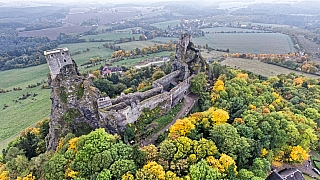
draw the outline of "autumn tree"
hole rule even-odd
[[[152,80],[154,81],[161,78],[162,77],[166,75],[163,71],[155,71],[152,76]]]

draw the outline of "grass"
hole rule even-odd
[[[162,52],[156,53],[145,55],[144,57],[132,59],[127,59],[113,63],[112,65],[115,66],[119,65],[120,66],[134,66],[140,64],[140,62],[141,62],[148,58],[152,58],[157,57],[166,56],[168,57],[172,51],[164,51]]]
[[[26,87],[31,84],[35,84],[44,80],[47,81],[47,75],[50,71],[46,63],[42,65],[21,69],[17,69],[0,72],[0,80],[1,88],[5,89],[12,89],[15,87],[19,87],[23,89],[20,91],[14,91],[6,93],[0,93],[0,121],[1,125],[0,138],[0,149],[5,148],[9,141],[24,129],[33,125],[40,120],[49,116],[51,108],[50,91],[49,89],[42,90],[39,86],[34,88],[27,89]],[[68,47],[71,53],[78,51],[86,50],[86,48],[90,48],[90,51],[86,53],[82,53],[71,57],[79,64],[79,71],[89,69],[81,69],[80,64],[88,61],[92,57],[109,58],[112,51],[107,49],[102,46],[102,43],[79,43],[77,44],[64,44],[59,47]],[[34,98],[37,100],[32,100],[30,97],[25,100],[20,100],[21,103],[12,102],[28,92],[31,94],[35,93],[39,95]],[[9,107],[5,109],[1,109],[6,103]],[[99,65],[93,67],[93,69],[97,69],[101,66]]]
[[[150,41],[155,43],[162,42],[160,43],[165,43],[173,41],[177,41],[179,39],[175,37],[157,37],[155,38],[148,41]]]
[[[220,63],[223,65],[226,65],[231,67],[232,68],[238,68],[249,71],[253,72],[253,73],[268,77],[275,76],[281,74],[285,74],[294,73],[298,75],[303,75],[310,78],[320,78],[320,76],[309,74],[303,73],[299,71],[296,71],[285,68],[278,66],[261,62],[256,60],[245,59],[239,58],[228,58]]]
[[[180,20],[171,20],[173,21],[168,21],[157,23],[149,24],[152,26],[154,26],[161,29],[167,29],[169,25],[172,26],[174,26],[180,24]]]
[[[47,75],[49,71],[48,66],[45,64],[37,66],[21,69],[17,69],[5,71],[1,71],[0,74],[1,78],[0,79],[1,88],[8,89],[13,89],[13,87],[20,87],[23,89],[20,91],[14,91],[0,94],[0,103],[1,107],[0,112],[1,113],[0,120],[1,125],[0,138],[0,149],[5,148],[8,142],[15,136],[24,129],[33,125],[40,120],[44,118],[49,116],[51,105],[50,107],[51,102],[49,96],[51,91],[47,89],[42,90],[39,86],[34,88],[27,89],[26,87],[30,84],[35,84],[43,80],[47,80]],[[20,100],[21,103],[16,103],[12,101],[19,98],[16,97],[22,97],[22,94],[26,94],[27,92],[31,94],[35,93],[38,94],[35,98],[37,100],[32,100],[31,97],[24,100]],[[5,103],[10,107],[5,109],[1,109]]]
[[[206,44],[215,49],[225,49],[223,50],[229,49],[231,53],[252,53],[256,54],[261,53],[267,53],[282,54],[291,52],[295,51],[293,43],[289,36],[283,34],[277,33],[212,33],[207,35],[206,33],[204,37],[193,38],[193,42],[198,45],[202,46]]]
[[[82,39],[86,39],[84,40],[89,41],[89,39],[99,40],[103,39],[101,40],[109,40],[111,41],[120,40],[120,38],[129,38],[136,37],[134,38],[139,39],[140,34],[136,34],[122,33],[102,33],[104,34],[92,35],[83,36]]]
[[[247,29],[239,28],[223,27],[217,27],[213,28],[208,28],[202,29],[202,31],[211,33],[222,32],[222,31],[225,32],[234,32],[232,31],[241,32],[260,32],[257,30]]]
[[[120,43],[115,45],[119,45],[122,48],[128,51],[132,51],[131,50],[136,48],[140,48],[140,49],[144,47],[155,46],[153,45],[158,44],[160,43],[156,43],[149,41],[131,41],[133,42]]]
[[[71,54],[78,51],[81,51],[82,53],[77,55],[73,55],[72,57],[77,63],[79,67],[82,63],[88,62],[91,58],[97,59],[96,58],[96,57],[100,57],[102,59],[108,59],[113,51],[104,47],[103,46],[104,43],[102,42],[88,42],[84,43],[66,44],[62,44],[58,46],[61,47],[68,47],[69,50]],[[88,48],[91,50],[83,54],[83,52],[82,51],[87,49]]]

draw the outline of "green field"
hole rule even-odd
[[[139,39],[140,34],[136,34],[122,33],[102,33],[104,34],[92,35],[83,36],[82,39],[86,39],[84,40],[89,41],[89,39],[100,40],[109,40],[111,41],[120,40],[120,38],[129,38],[136,37],[134,38]]]
[[[252,53],[256,54],[261,53],[269,53],[282,54],[291,52],[295,52],[294,46],[292,41],[289,36],[283,34],[277,33],[213,33],[207,34],[203,37],[195,38],[192,39],[195,44],[203,46],[203,45],[207,44],[214,49],[225,49],[223,50],[229,49],[231,53]]]
[[[157,37],[155,38],[148,41],[150,41],[156,43],[160,42],[162,43],[173,42],[171,41],[176,41],[179,39],[176,37]]]
[[[152,26],[154,26],[161,29],[167,29],[168,27],[168,25],[173,26],[180,24],[180,20],[174,20],[172,21],[168,21],[157,23],[149,24]]]
[[[0,80],[1,88],[6,89],[12,89],[15,87],[19,87],[23,89],[20,91],[14,91],[6,93],[0,93],[0,107],[1,105],[0,114],[1,114],[0,119],[1,126],[0,137],[0,149],[5,147],[10,140],[24,129],[33,125],[40,120],[49,116],[51,107],[50,93],[50,89],[42,90],[38,85],[38,87],[27,89],[28,85],[42,82],[43,80],[47,81],[47,75],[49,71],[47,64],[21,69],[17,69],[0,72]],[[63,44],[58,47],[68,47],[70,52],[86,50],[86,48],[90,48],[89,52],[79,54],[71,57],[76,61],[79,66],[79,71],[81,72],[89,69],[85,69],[79,65],[88,61],[91,57],[96,58],[96,57],[109,58],[112,51],[102,46],[103,43],[80,43],[76,44]],[[32,100],[30,97],[17,103],[12,102],[28,92],[31,94],[35,93],[38,94],[35,98],[37,100]],[[8,105],[9,107],[3,110],[4,104]],[[101,66],[97,65],[92,69],[97,69]]]
[[[111,28],[112,26],[103,25],[99,25],[97,29],[96,28],[95,32],[102,33],[102,29],[105,29],[103,30]]]
[[[152,58],[157,57],[165,56],[169,57],[170,53],[174,51],[164,51],[162,52],[156,53],[145,55],[144,57],[132,59],[127,59],[113,63],[112,65],[115,66],[119,65],[120,66],[134,66],[139,64],[143,61],[148,58]]]
[[[37,122],[45,117],[48,117],[50,112],[51,106],[50,107],[51,101],[49,98],[50,90],[41,90],[40,86],[33,88],[28,89],[25,87],[31,84],[35,84],[44,80],[47,81],[47,75],[49,72],[48,66],[46,64],[27,68],[21,69],[17,69],[5,71],[0,72],[1,79],[0,80],[1,88],[5,89],[13,89],[13,87],[20,87],[23,89],[20,91],[14,91],[6,93],[0,93],[0,103],[1,107],[0,112],[1,116],[0,117],[1,128],[0,135],[0,149],[4,148],[10,139],[17,134],[26,128],[33,125]],[[22,97],[22,94],[26,94],[27,92],[31,94],[35,93],[38,94],[35,98],[37,100],[32,100],[32,97],[30,97],[17,103],[13,102],[13,100],[17,100],[19,96]],[[9,107],[5,109],[1,109],[6,103]]]
[[[239,33],[240,32],[260,32],[257,30],[247,29],[239,28],[223,27],[216,27],[214,28],[208,28],[202,29],[202,31],[212,33],[224,32],[233,32],[235,31]]]
[[[256,60],[245,59],[239,58],[228,58],[220,63],[223,65],[226,65],[231,67],[232,68],[238,68],[252,72],[256,74],[260,74],[260,75],[268,77],[275,76],[281,74],[288,74],[293,72],[294,73],[298,75],[303,75],[310,78],[320,78],[320,76],[309,74],[303,73],[299,71],[296,71],[285,68],[278,66],[261,62]]]
[[[118,45],[122,48],[128,51],[132,51],[130,50],[137,48],[141,48],[145,47],[154,46],[155,44],[159,44],[160,43],[156,43],[149,41],[131,41],[133,42],[120,43],[115,45]]]
[[[77,51],[81,51],[82,53],[77,55],[73,55],[72,57],[77,63],[79,67],[82,63],[88,62],[91,58],[97,59],[95,58],[98,57],[99,57],[103,59],[108,59],[113,51],[104,47],[103,46],[104,43],[102,42],[86,42],[88,43],[84,43],[66,44],[62,44],[58,46],[61,47],[68,47],[69,51],[71,54]],[[83,53],[82,51],[87,49],[88,47],[90,50],[90,51]]]

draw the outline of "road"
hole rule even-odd
[[[175,117],[173,121],[163,128],[158,132],[151,137],[150,139],[143,143],[145,145],[154,144],[156,139],[157,139],[160,133],[163,133],[170,128],[170,126],[174,124],[176,121],[176,120],[186,116],[191,111],[194,104],[195,103],[198,101],[199,97],[200,96],[190,93],[184,97],[184,101],[180,111],[178,113]]]

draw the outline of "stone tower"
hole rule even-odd
[[[97,100],[100,96],[99,90],[94,87],[91,79],[87,79],[79,74],[76,63],[72,59],[67,48],[60,48],[44,52],[50,71],[50,76],[48,76],[48,81],[51,89],[50,98],[52,102],[49,126],[49,132],[46,138],[47,150],[55,150],[61,137],[63,137],[69,133],[72,133],[78,136],[89,133],[91,130],[99,127],[99,118],[97,104]]]
[[[73,64],[72,60],[70,56],[68,48],[59,48],[57,49],[56,49],[48,51],[44,51],[44,54],[46,58],[47,62],[48,65],[50,70],[51,76],[52,79],[56,79],[54,78],[60,73],[60,69],[65,66],[71,64]]]

